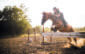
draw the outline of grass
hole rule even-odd
[[[32,53],[37,53],[36,46],[35,46],[35,43],[32,44],[31,42],[30,45],[33,45],[33,46],[29,46],[29,43],[28,43],[28,35],[26,34],[15,37],[10,37],[10,38],[2,38],[0,39],[0,48],[1,50],[0,50],[0,54],[32,54]],[[32,38],[33,39],[34,38],[34,35],[33,34],[30,34],[30,38]],[[37,34],[38,36],[40,36],[40,34]],[[33,42],[35,42],[34,40]],[[34,47],[33,47],[34,46]]]
[[[22,37],[28,37],[28,34],[23,34],[25,35],[19,35]],[[36,36],[33,34],[29,34],[30,37]],[[42,35],[40,34],[36,34],[37,37]]]

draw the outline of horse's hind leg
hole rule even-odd
[[[68,38],[71,43],[72,41],[72,44],[77,44],[77,38],[69,37],[71,38]],[[72,29],[71,27],[70,32],[74,32],[73,27]]]
[[[75,45],[76,47],[78,38],[69,37],[68,40],[70,41],[68,43],[72,45]]]
[[[72,40],[69,36],[68,39],[70,43]]]
[[[75,43],[77,44],[77,40],[79,40],[79,38],[74,38]]]
[[[76,46],[77,44],[77,40],[80,38],[71,38],[75,44]],[[74,32],[73,28],[72,27],[70,31],[73,32]]]
[[[74,38],[70,37],[66,38],[68,39],[68,42],[69,44],[73,44],[74,42]]]
[[[68,37],[67,39],[68,41],[66,45],[63,47],[68,48],[70,47],[75,44],[72,43],[72,37]]]

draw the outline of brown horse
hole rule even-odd
[[[52,20],[52,25],[54,25],[54,28],[51,29],[55,31],[59,30],[61,32],[74,32],[73,28],[71,28],[73,27],[68,24],[67,23],[65,27],[63,21],[59,18],[58,18],[54,15],[51,13],[43,12],[43,16],[41,24],[43,25],[48,19]],[[68,38],[71,44],[73,43],[71,43],[73,39],[76,44],[77,38]]]

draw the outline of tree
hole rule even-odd
[[[15,6],[11,7],[12,6],[7,6],[2,10],[4,11],[0,11],[0,33],[3,34],[20,34],[27,33],[31,28],[32,27],[30,23],[28,23],[30,22],[26,20],[27,17],[26,16],[22,9],[19,8]]]

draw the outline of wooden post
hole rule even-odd
[[[29,30],[28,32],[28,43],[29,41]]]
[[[44,31],[44,24],[43,26],[43,33]]]
[[[36,41],[36,32],[34,27],[34,41]]]
[[[50,37],[50,41],[52,44],[53,38],[52,33]]]
[[[52,36],[50,36],[50,43],[52,43]]]
[[[42,39],[43,45],[44,43],[44,37],[43,35]],[[44,24],[43,26],[43,33],[44,31]]]

